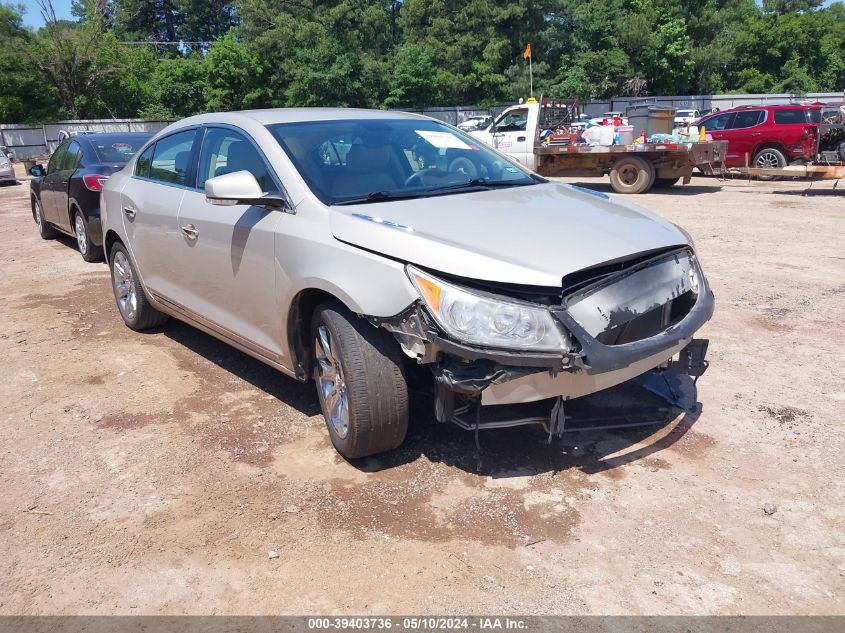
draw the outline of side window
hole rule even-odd
[[[59,170],[62,162],[67,152],[69,143],[61,144],[52,155],[49,161],[47,168],[47,173],[53,173]]]
[[[807,110],[801,109],[786,109],[784,110],[776,110],[774,113],[774,119],[777,124],[803,124],[808,122]]]
[[[199,162],[197,186],[203,188],[206,180],[218,176],[244,170],[250,172],[256,179],[264,192],[275,192],[277,189],[266,163],[256,148],[244,135],[228,129],[218,128],[209,128],[205,136]]]
[[[151,168],[153,153],[155,148],[155,144],[148,147],[139,157],[136,163],[135,170],[135,175],[143,177],[149,178],[151,173]]]
[[[150,178],[167,183],[182,185],[186,184],[187,173],[190,165],[191,154],[197,131],[193,129],[171,135],[156,142],[150,169]]]
[[[706,120],[703,124],[707,130],[713,130],[720,131],[728,129],[730,123],[734,116],[734,113],[725,113]]]
[[[528,112],[528,108],[521,108],[509,112],[501,118],[499,120],[496,125],[496,129],[500,132],[513,131],[525,131],[527,127]]]
[[[761,110],[755,110],[751,111],[744,111],[736,113],[731,129],[740,129],[749,128],[757,125],[763,121],[765,112]]]
[[[63,171],[72,171],[76,169],[80,162],[82,157],[82,152],[81,148],[77,142],[74,141],[69,144],[67,152],[64,157],[60,166],[59,169]]]

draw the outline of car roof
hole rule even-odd
[[[346,108],[276,108],[230,112],[221,112],[196,115],[179,121],[180,125],[211,123],[215,122],[236,124],[248,121],[264,125],[297,122],[306,122],[336,120],[377,119],[420,119],[425,117],[412,113],[398,111]]]
[[[712,114],[717,115],[729,113],[740,112],[752,109],[780,110],[785,109],[816,109],[821,107],[817,105],[799,104],[759,104],[755,105],[747,105],[737,106],[733,108],[723,110]]]

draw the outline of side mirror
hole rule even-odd
[[[283,196],[274,194],[265,194],[256,179],[250,172],[243,170],[208,179],[205,183],[205,192],[207,200],[212,204],[222,206],[245,205],[260,205],[272,207],[287,207],[287,201]]]
[[[45,168],[41,165],[35,165],[29,168],[29,172],[32,176],[39,177],[45,176],[46,172]]]

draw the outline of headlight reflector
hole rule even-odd
[[[407,273],[436,322],[446,333],[464,343],[503,348],[515,348],[538,351],[569,351],[569,345],[566,336],[548,310],[543,307],[486,297],[436,278],[408,265]]]

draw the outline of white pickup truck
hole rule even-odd
[[[473,136],[504,153],[508,154],[527,167],[544,176],[594,176],[609,175],[614,192],[630,194],[643,193],[653,187],[670,187],[683,178],[684,185],[689,182],[694,168],[698,167],[706,173],[712,173],[724,160],[728,144],[723,142],[638,144],[603,146],[576,145],[566,136],[553,138],[548,142],[541,142],[540,133],[546,129],[559,127],[569,121],[578,120],[578,103],[549,99],[533,100],[529,98],[528,102],[507,108],[486,129],[470,132]]]

